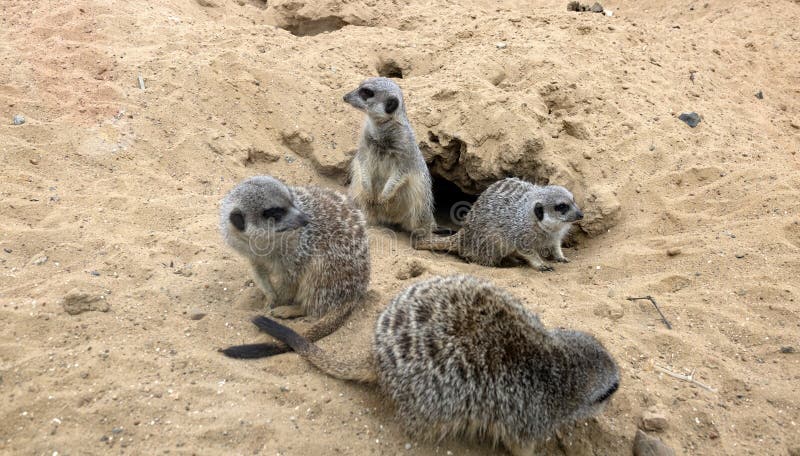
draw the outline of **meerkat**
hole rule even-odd
[[[564,187],[552,185],[538,186],[517,178],[506,178],[491,185],[480,195],[465,218],[463,225],[454,235],[446,237],[429,237],[419,240],[415,245],[416,249],[445,251],[457,254],[468,261],[487,266],[498,266],[508,259],[521,259],[540,271],[550,271],[554,269],[543,261],[543,257],[560,262],[569,262],[563,253],[561,243],[574,223],[583,219],[583,213],[575,202],[572,194]]]
[[[358,302],[365,297],[370,275],[368,240],[364,216],[344,194],[316,187],[290,187],[270,176],[256,176],[245,180],[229,192],[222,201],[220,213],[220,228],[225,242],[249,261],[255,283],[260,287],[273,307],[270,314],[279,318],[291,318],[307,315],[320,319],[303,335],[312,341],[326,336],[340,327]],[[288,351],[284,344],[265,343],[230,347],[221,351],[228,356],[238,358],[257,358]]]
[[[511,294],[485,280],[464,275],[437,277],[416,283],[397,296],[378,317],[369,358],[359,362],[340,361],[290,329],[262,316],[255,322],[262,330],[291,346],[296,352],[327,374],[337,378],[375,384],[393,402],[401,422],[410,435],[430,442],[455,437],[475,438],[495,444],[502,443],[513,455],[532,455],[539,443],[562,426],[599,414],[619,386],[619,371],[615,360],[597,340],[587,333],[561,329],[549,330]]]
[[[402,91],[398,85],[388,78],[378,77],[366,79],[358,88],[344,95],[344,101],[367,114],[357,152],[351,164],[351,181],[349,190],[358,207],[364,211],[370,224],[387,224],[396,225],[413,234],[424,235],[435,229],[431,176],[417,143],[412,126],[407,118]]]

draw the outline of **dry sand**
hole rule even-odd
[[[316,184],[343,190],[344,169],[355,147],[362,117],[340,99],[365,76],[402,73],[410,118],[434,171],[472,192],[509,173],[569,186],[589,216],[565,252],[573,261],[545,274],[526,268],[490,269],[464,263],[453,257],[411,250],[407,238],[373,230],[373,299],[321,345],[356,356],[365,351],[375,316],[392,296],[415,280],[396,273],[416,263],[426,276],[460,271],[490,278],[525,300],[549,326],[570,326],[596,334],[620,361],[622,386],[606,413],[547,442],[549,454],[629,454],[640,416],[654,406],[665,413],[669,428],[656,434],[680,454],[799,454],[800,450],[800,55],[800,4],[797,0],[729,1],[620,0],[604,4],[614,15],[567,12],[564,0],[532,2],[469,0],[461,2],[305,0],[170,0],[164,1],[0,1],[0,218],[0,454],[52,454],[483,455],[501,451],[469,442],[420,443],[405,435],[375,390],[327,378],[293,354],[252,362],[225,359],[216,348],[264,339],[247,320],[259,311],[244,262],[222,244],[217,228],[217,205],[223,194],[243,177],[267,172],[295,184]],[[653,294],[674,328],[667,330],[648,301],[627,302],[625,297]],[[695,378],[717,392],[662,374],[655,364]],[[676,117],[694,110],[703,117],[699,127],[691,129]],[[11,125],[17,113],[27,118],[23,125]]]

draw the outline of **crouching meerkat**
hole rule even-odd
[[[498,266],[508,259],[522,259],[541,272],[554,269],[543,261],[543,257],[560,262],[568,262],[562,251],[561,243],[573,224],[583,218],[583,214],[569,191],[563,187],[554,185],[538,186],[517,178],[506,178],[491,185],[480,195],[465,218],[463,225],[456,234],[446,237],[430,237],[418,241],[415,247],[419,249],[445,251],[455,253],[468,261],[487,266]]]
[[[344,95],[344,101],[366,114],[365,121],[357,152],[351,163],[351,181],[349,190],[358,207],[364,211],[370,224],[387,224],[398,225],[412,234],[425,235],[434,230],[433,201],[431,176],[419,148],[411,125],[407,117],[402,92],[399,86],[387,77],[368,78],[360,84],[358,88]]]
[[[272,305],[272,315],[281,319],[308,315],[320,319],[303,335],[311,341],[327,336],[341,326],[354,307],[366,294],[370,273],[368,242],[364,217],[345,195],[316,187],[289,187],[271,176],[257,176],[245,180],[229,192],[222,201],[220,213],[220,228],[226,243],[250,262],[254,279]],[[284,344],[264,343],[229,347],[221,351],[228,356],[238,358],[257,358],[288,351]]]
[[[531,456],[540,442],[561,427],[600,413],[619,385],[619,370],[613,358],[595,338],[583,332],[559,329],[547,330],[535,314],[525,309],[516,298],[487,281],[464,275],[437,277],[416,283],[397,296],[377,318],[370,358],[361,362],[343,362],[283,325],[261,316],[255,322],[261,329],[291,346],[296,352],[327,374],[337,378],[377,384],[382,392],[392,400],[401,422],[410,435],[430,442],[455,437],[475,438],[495,444],[502,443],[513,454]]]

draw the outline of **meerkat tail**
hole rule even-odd
[[[322,317],[300,336],[312,342],[328,336],[337,329],[341,327],[354,308],[355,302],[343,303],[330,311]],[[293,348],[282,343],[259,343],[234,346],[218,350],[228,357],[240,359],[255,359],[269,357],[288,352]],[[256,317],[251,321],[261,329],[259,322],[265,317]]]
[[[309,340],[288,327],[263,316],[254,318],[253,323],[263,331],[286,344],[305,359],[330,376],[340,379],[369,383],[374,383],[377,379],[376,370],[372,359],[357,363],[340,361],[333,358],[326,352],[315,345]]]
[[[233,346],[218,350],[227,357],[239,359],[255,359],[273,356],[279,354],[291,351],[291,348],[284,344],[266,343],[261,343],[257,344],[250,344]]]
[[[414,239],[412,246],[418,250],[424,250],[441,251],[453,253],[458,253],[461,236],[461,232],[457,232],[453,235],[449,236],[427,236]]]

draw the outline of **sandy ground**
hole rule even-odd
[[[566,12],[566,1],[287,1],[169,0],[162,2],[82,1],[0,1],[0,271],[0,454],[77,454],[480,455],[502,452],[476,443],[449,441],[427,445],[403,434],[388,405],[372,389],[327,378],[293,354],[252,362],[225,359],[216,348],[264,339],[247,320],[259,311],[245,263],[223,245],[217,230],[217,204],[226,191],[246,176],[267,172],[294,184],[315,184],[343,190],[344,169],[355,147],[361,117],[340,99],[364,77],[380,73],[398,75],[420,143],[435,172],[474,193],[498,177],[512,174],[569,186],[589,215],[565,252],[573,261],[545,274],[526,268],[489,269],[467,264],[454,257],[411,250],[407,238],[372,229],[373,298],[322,345],[356,357],[366,349],[374,319],[391,296],[417,279],[400,279],[397,273],[416,261],[428,275],[462,272],[490,278],[522,298],[550,326],[567,326],[595,333],[619,360],[623,386],[604,415],[546,442],[547,453],[577,455],[629,454],[640,416],[653,407],[665,414],[669,428],[655,434],[680,454],[800,454],[800,30],[800,4],[796,0],[710,1],[619,0],[605,4],[614,15]],[[648,301],[627,301],[625,297],[652,294],[674,327],[667,330]],[[695,378],[715,391],[664,375],[655,365]],[[676,117],[694,110],[703,118],[692,130]]]

